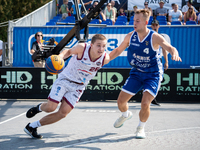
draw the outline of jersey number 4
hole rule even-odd
[[[149,48],[145,48],[143,51],[144,53],[149,54]]]

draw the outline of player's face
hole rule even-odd
[[[151,27],[154,31],[158,32],[159,26],[158,24],[152,24]]]
[[[102,55],[106,48],[107,42],[107,40],[98,40],[98,39],[92,44],[91,42],[91,48],[93,51],[96,57],[97,56],[98,57]]]
[[[141,14],[135,14],[134,17],[134,30],[137,32],[143,31],[144,30],[146,25],[146,21],[144,17],[143,18],[143,14],[139,13]]]

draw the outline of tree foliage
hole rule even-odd
[[[15,19],[20,18],[30,13],[47,3],[51,1],[51,0],[17,0],[0,0],[0,23],[2,23],[11,20]],[[2,27],[1,27],[3,24],[0,25],[0,40],[4,41],[5,43],[7,40],[7,34],[8,26]]]

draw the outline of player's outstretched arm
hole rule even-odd
[[[179,56],[179,54],[176,48],[174,47],[170,44],[160,35],[156,33],[154,33],[153,36],[153,43],[155,43],[155,45],[159,45],[170,53],[172,57],[171,59],[175,61],[181,61],[182,63],[182,60]]]
[[[110,60],[113,60],[114,59],[122,53],[129,45],[130,38],[132,34],[132,32],[128,33],[125,37],[124,40],[120,45],[120,46],[116,48],[109,54],[110,58]]]
[[[85,47],[85,44],[83,43],[79,43],[79,44],[75,46],[70,49],[67,49],[60,53],[59,56],[64,59],[65,59],[71,56],[72,54],[77,55],[78,55],[79,59],[81,57]]]

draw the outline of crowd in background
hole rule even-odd
[[[182,22],[180,23],[184,25],[185,25],[187,21],[194,21],[198,24],[200,24],[200,7],[196,10],[197,9],[193,6],[191,1],[188,1],[186,5],[185,5],[181,8],[179,8],[177,4],[174,3],[170,6],[172,6],[171,11],[164,7],[165,3],[161,0],[159,3],[159,7],[154,10],[153,10],[148,6],[148,2],[144,2],[144,9],[148,9],[151,13],[151,15],[155,20],[157,16],[164,16],[166,17],[167,25],[171,25],[171,22],[178,21]],[[99,19],[99,24],[108,19],[111,19],[112,21],[113,26],[119,16],[126,16],[128,21],[132,21],[129,19],[133,19],[132,16],[134,16],[135,11],[138,9],[137,6],[133,6],[133,10],[126,10],[125,11],[123,7],[119,8],[115,8],[115,1],[111,1],[110,3],[107,3],[106,7],[98,14],[94,15],[98,18],[92,18],[95,19]],[[73,16],[73,14],[77,20],[76,14],[75,5],[72,5],[70,9],[68,6],[68,0],[63,0],[63,3],[60,8],[59,11],[62,15],[63,19],[64,19],[68,16]],[[90,2],[84,3],[84,6],[91,4],[92,6],[87,10],[88,12],[95,7],[98,3],[99,2],[88,1]],[[79,0],[78,1],[79,13],[82,14],[82,13],[81,9],[82,5]]]

